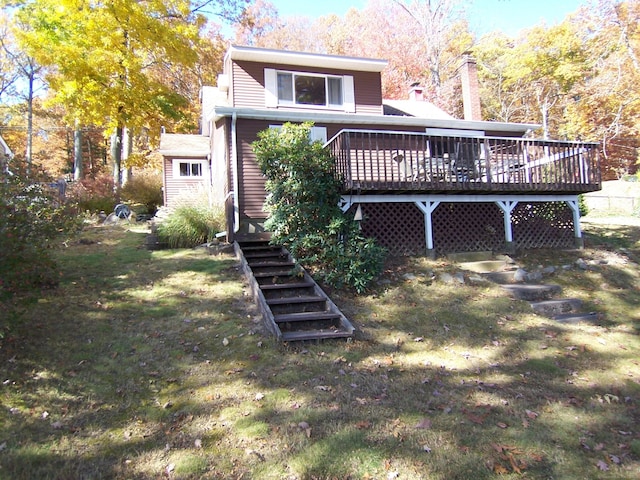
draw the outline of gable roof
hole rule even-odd
[[[262,48],[232,45],[226,55],[232,60],[236,60],[309,67],[327,68],[371,72],[381,72],[388,64],[387,60],[332,55],[302,52],[266,49]]]
[[[210,154],[211,150],[209,141],[209,137],[201,135],[185,134],[169,134],[163,133],[160,139],[159,153],[166,157],[180,157],[195,158],[206,157]]]

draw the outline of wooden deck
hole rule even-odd
[[[415,132],[399,132],[368,130],[342,130],[326,144],[336,161],[336,174],[344,183],[343,193],[463,193],[486,194],[506,193],[527,194],[583,193],[601,190],[601,174],[599,162],[599,149],[597,143],[536,140],[522,138],[490,137],[438,136]]]

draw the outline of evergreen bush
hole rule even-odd
[[[377,277],[382,269],[386,251],[372,240],[363,237],[356,222],[345,215],[339,207],[341,183],[334,175],[334,160],[320,142],[310,142],[311,122],[298,125],[287,123],[280,129],[270,129],[259,132],[257,141],[252,144],[258,164],[266,178],[266,189],[268,193],[265,208],[270,215],[264,227],[272,233],[272,241],[286,246],[297,260],[329,284],[336,287],[350,286],[359,293],[364,292],[371,281]]]

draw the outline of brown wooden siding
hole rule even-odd
[[[269,127],[269,123],[264,121],[238,119],[237,124],[238,151],[239,161],[239,176],[240,190],[239,194],[240,212],[242,218],[261,219],[267,217],[262,208],[265,198],[264,179],[255,159],[255,155],[252,150],[251,144],[257,137],[258,132]]]
[[[356,107],[356,114],[371,114],[375,115],[382,114],[381,79],[380,74],[373,72],[355,72],[346,70],[328,69],[312,69],[303,67],[249,62],[233,62],[232,98],[233,106],[240,108],[265,108],[264,85],[264,68],[276,68],[300,72],[337,75],[353,75]],[[308,110],[297,108],[287,108],[287,110]]]

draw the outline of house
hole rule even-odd
[[[14,154],[1,135],[0,137],[0,173],[4,174],[8,172],[8,162],[12,159]]]
[[[597,143],[535,140],[527,135],[539,125],[481,121],[475,62],[466,55],[460,68],[466,119],[455,119],[424,100],[420,86],[413,85],[407,101],[384,101],[381,92],[381,73],[388,63],[384,60],[283,51],[233,45],[227,53],[217,87],[204,87],[202,98],[202,133],[192,138],[164,135],[161,149],[164,159],[166,204],[171,205],[180,186],[196,180],[210,184],[218,201],[226,203],[228,213],[227,234],[230,241],[238,235],[262,232],[266,215],[263,209],[265,196],[264,181],[250,146],[259,131],[289,122],[314,121],[312,139],[322,141],[336,159],[336,174],[343,183],[342,210],[363,212],[362,231],[396,254],[430,254],[460,251],[509,251],[518,248],[547,247],[568,247],[581,244],[578,194],[599,190],[601,183]]]

